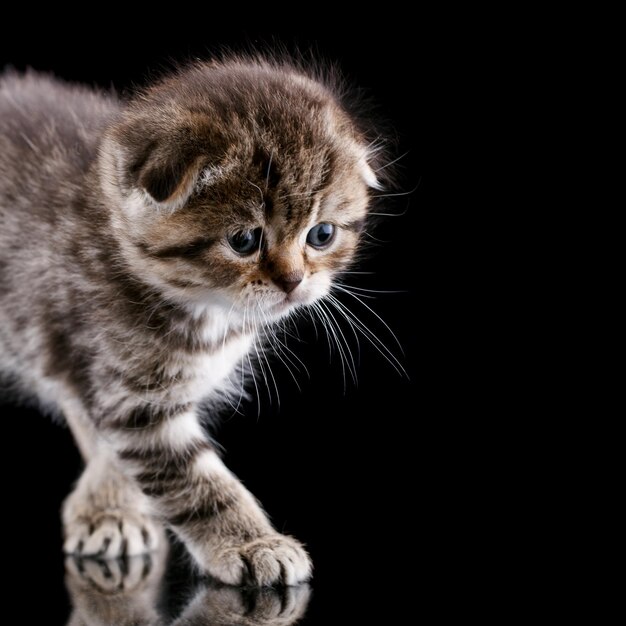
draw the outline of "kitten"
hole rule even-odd
[[[366,218],[371,188],[378,188],[370,141],[332,88],[285,62],[235,58],[193,65],[136,94],[129,102],[33,74],[0,78],[0,373],[47,408],[63,414],[88,465],[63,509],[65,552],[110,558],[153,550],[164,538],[163,525],[179,535],[202,571],[228,584],[297,584],[311,577],[311,562],[301,543],[274,530],[257,501],[224,465],[200,424],[201,405],[217,410],[224,397],[241,392],[241,368],[264,336],[263,328],[328,294],[335,276],[352,262]]]

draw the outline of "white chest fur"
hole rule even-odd
[[[202,339],[212,348],[184,356],[185,383],[179,391],[185,395],[185,401],[192,402],[208,399],[215,394],[224,392],[228,394],[241,390],[242,384],[241,367],[252,345],[253,337],[249,334],[232,334],[227,327],[228,320],[214,312],[206,321],[202,329]]]
[[[226,342],[215,350],[207,353],[199,353],[189,358],[188,364],[190,379],[186,394],[189,401],[198,401],[209,397],[216,392],[233,390],[241,388],[241,379],[240,366],[251,346],[252,338],[246,335],[233,338]]]

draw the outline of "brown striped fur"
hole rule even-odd
[[[371,187],[377,187],[371,138],[347,111],[337,89],[285,61],[235,57],[217,62],[196,64],[174,73],[123,103],[114,97],[33,74],[0,78],[0,374],[18,381],[23,393],[36,397],[45,408],[65,415],[88,465],[64,509],[67,552],[105,557],[140,553],[157,545],[161,524],[168,524],[183,539],[201,569],[228,583],[295,584],[309,577],[311,565],[301,544],[274,531],[258,503],[222,464],[199,422],[200,405],[218,406],[221,398],[240,392],[238,373],[264,326],[326,295],[336,274],[352,263],[366,217]],[[262,233],[252,254],[238,254],[229,243],[238,231]],[[334,225],[334,237],[326,248],[315,248],[306,237],[320,222]]]

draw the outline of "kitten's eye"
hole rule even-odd
[[[260,227],[253,230],[240,231],[228,237],[228,242],[232,249],[239,254],[246,255],[253,253],[258,249],[261,240],[262,230]]]
[[[311,228],[307,235],[307,243],[316,248],[323,248],[329,245],[333,240],[335,233],[335,226],[327,223],[321,223]]]

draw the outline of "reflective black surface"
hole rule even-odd
[[[65,581],[72,608],[68,626],[99,626],[103,625],[130,626],[202,626],[289,626],[300,622],[307,610],[311,592],[309,585],[271,589],[237,588],[222,585],[214,581],[200,581],[172,566],[170,557],[164,551],[140,557],[105,561],[69,557],[65,559],[66,574]],[[182,590],[176,590],[176,581],[182,578],[187,578],[189,584]]]

